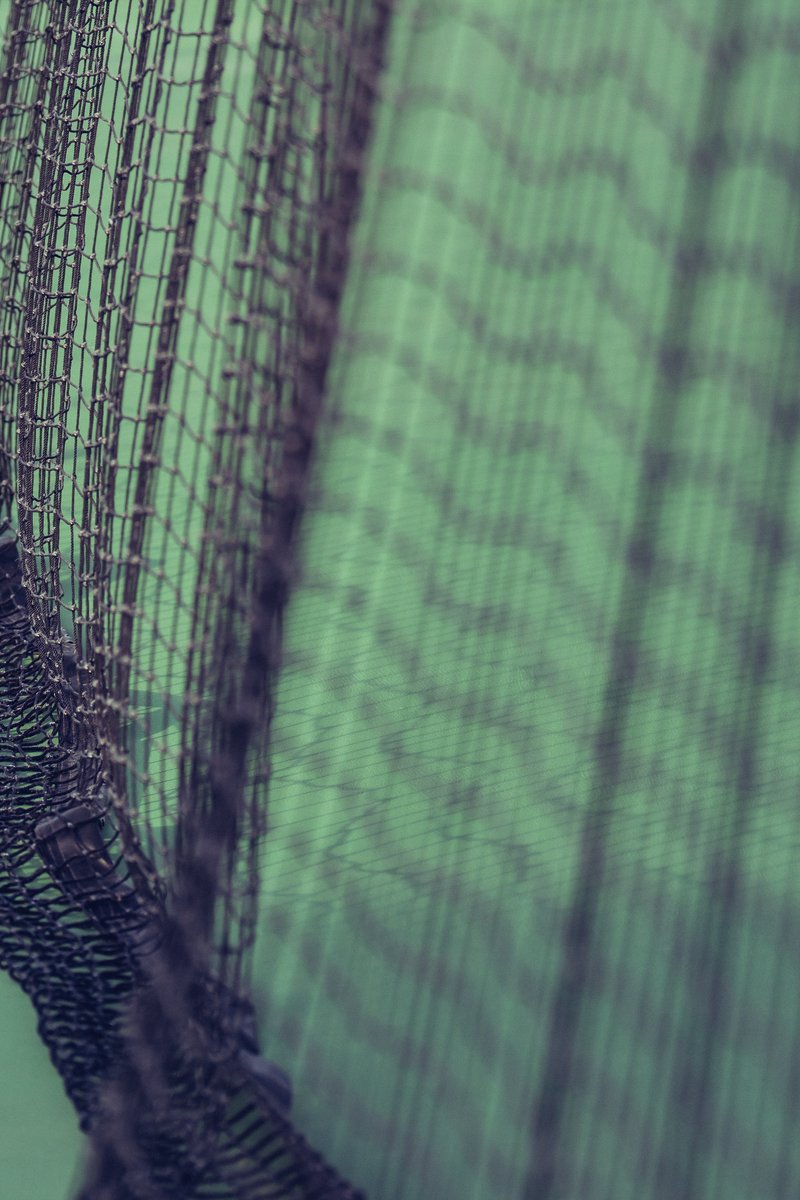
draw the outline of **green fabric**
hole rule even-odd
[[[297,1124],[373,1199],[783,1200],[800,1192],[798,1123],[798,711],[796,406],[800,23],[790,2],[425,3],[415,23],[401,5],[351,279],[314,499],[304,527],[304,569],[289,614],[263,863],[265,911],[253,968],[268,1054],[292,1070]],[[66,1195],[79,1140],[68,1138],[70,1111],[9,981],[2,979],[2,1187],[17,1200]],[[689,167],[697,144],[718,148],[715,170]]]

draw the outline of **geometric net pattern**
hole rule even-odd
[[[42,1036],[90,1142],[81,1197],[342,1196],[476,1200],[781,1200],[800,1193],[798,789],[798,329],[800,26],[791,1],[395,0],[0,2],[5,34],[0,93],[0,961],[33,1000]]]

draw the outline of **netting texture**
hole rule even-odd
[[[371,1200],[782,1200],[800,1194],[798,715],[798,408],[800,20],[790,0],[424,0],[178,0],[1,2],[5,31],[0,101],[0,963],[34,1002],[40,1032],[86,1135],[80,1199],[370,1196]]]
[[[2,72],[2,362],[0,384],[3,513],[2,564],[2,964],[34,999],[41,1032],[94,1145],[85,1196],[355,1196],[286,1119],[292,1080],[261,1055],[243,964],[253,939],[258,876],[252,855],[264,833],[265,750],[294,539],[333,341],[388,20],[384,4],[292,3],[277,7],[185,4],[15,3],[9,13]]]

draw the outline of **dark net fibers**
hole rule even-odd
[[[20,1200],[785,1200],[800,1195],[800,925],[799,588],[800,17],[785,0],[0,0],[0,966],[32,1003],[39,1035],[76,1114],[75,1164],[53,1162],[46,1115],[17,1106],[9,1075],[0,1124],[0,1197]],[[39,1123],[38,1161],[8,1169],[23,1122]]]

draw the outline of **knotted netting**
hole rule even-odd
[[[800,1192],[798,1033],[797,470],[800,22],[789,0],[542,0],[246,3],[6,3],[0,107],[0,434],[3,531],[0,535],[0,955],[34,1003],[41,1035],[89,1139],[80,1197],[330,1196],[452,1200],[783,1200]]]
[[[292,1080],[262,1056],[245,977],[257,909],[257,852],[264,835],[268,727],[294,539],[333,341],[389,15],[388,5],[316,2],[279,5],[59,3],[12,5],[2,66],[2,363],[0,379],[3,526],[0,544],[3,790],[0,961],[35,1002],[42,1035],[95,1148],[86,1196],[355,1196],[287,1121]]]

